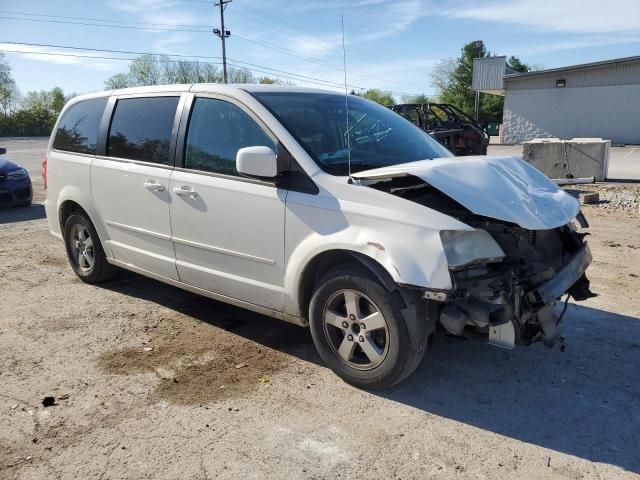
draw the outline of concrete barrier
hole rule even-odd
[[[596,181],[604,181],[607,177],[610,149],[611,141],[598,138],[576,138],[569,140],[563,140],[555,138],[545,138],[523,142],[523,159],[533,165],[551,178],[556,179],[566,178],[595,177]]]

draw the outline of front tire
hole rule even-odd
[[[95,284],[104,282],[113,278],[117,273],[117,268],[108,263],[98,235],[91,221],[83,213],[77,212],[67,218],[64,229],[64,239],[69,263],[76,274],[84,283]]]
[[[309,314],[311,331],[316,348],[326,365],[348,383],[361,388],[380,389],[389,387],[401,381],[415,371],[424,356],[428,338],[411,339],[402,311],[403,305],[399,292],[387,290],[367,269],[354,266],[334,269],[320,280],[311,301]]]

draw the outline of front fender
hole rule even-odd
[[[336,231],[328,235],[315,231],[308,232],[306,236],[294,243],[297,247],[289,254],[285,276],[285,286],[284,311],[289,314],[299,317],[299,286],[306,268],[315,257],[330,250],[342,250],[358,253],[368,257],[382,266],[396,283],[439,289],[450,289],[452,285],[445,255],[438,230],[428,229],[399,224],[394,224],[388,228],[353,226]]]

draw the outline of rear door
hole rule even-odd
[[[108,232],[110,247],[116,260],[158,275],[177,280],[169,214],[169,209],[172,198],[169,189],[169,180],[173,166],[173,160],[179,115],[180,94],[163,94],[141,96],[126,96],[110,99],[113,109],[106,139],[105,156],[96,157],[92,165],[91,184],[93,198]]]
[[[240,148],[252,146],[267,146],[276,151],[276,139],[245,106],[227,97],[202,94],[188,101],[181,126],[181,136],[185,142],[177,148],[176,168],[171,177],[170,188],[174,198],[171,207],[171,218],[177,268],[181,281],[200,288],[257,305],[281,311],[284,271],[284,223],[286,191],[279,189],[272,183],[239,176],[235,166],[236,153]]]

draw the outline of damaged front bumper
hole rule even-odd
[[[460,336],[480,336],[492,344],[507,348],[517,345],[527,345],[540,340],[551,347],[559,335],[558,325],[563,311],[560,300],[563,295],[570,294],[577,302],[595,296],[589,289],[589,282],[585,273],[592,260],[591,252],[582,235],[569,225],[557,229],[545,231],[529,231],[502,224],[486,224],[485,226],[507,254],[502,261],[455,270],[451,271],[454,287],[450,292],[427,291],[423,297],[441,302],[440,322],[450,333]]]

